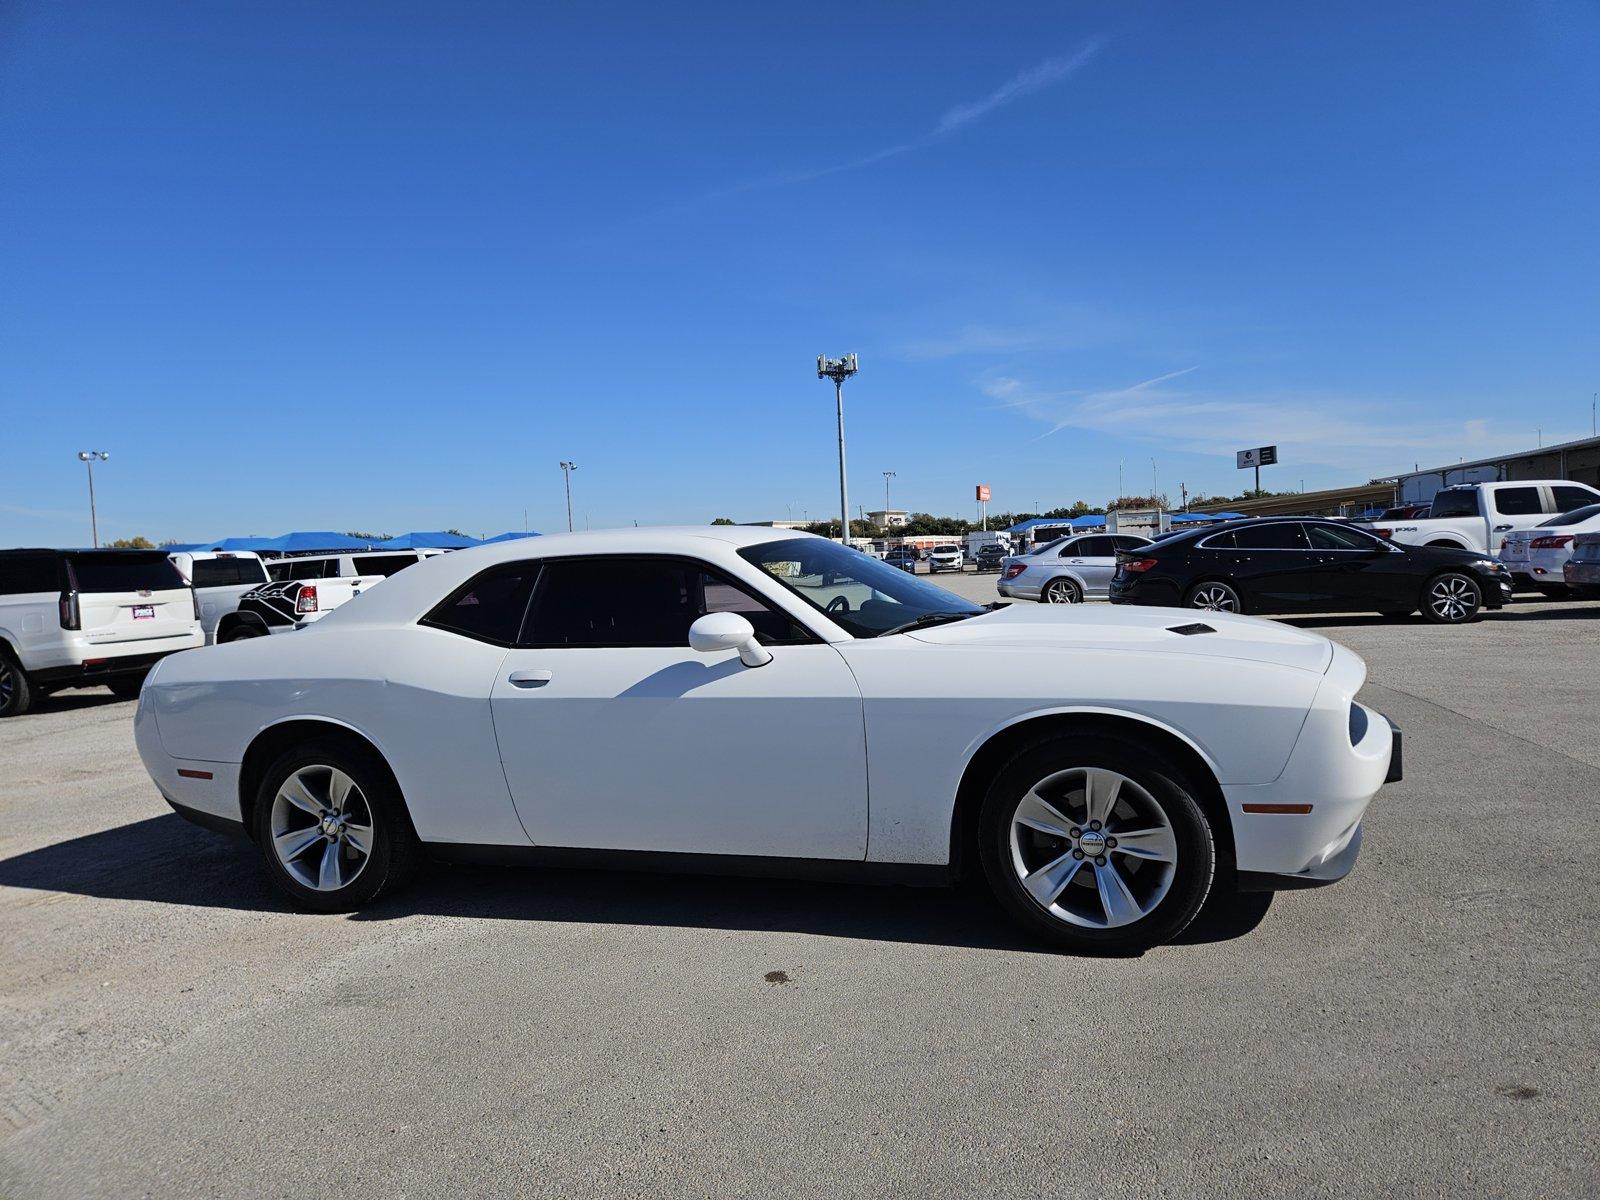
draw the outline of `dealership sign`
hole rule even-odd
[[[976,487],[976,500],[983,502],[988,502],[991,498],[991,490],[989,485],[985,484],[978,484]]]
[[[1277,446],[1266,446],[1252,449],[1241,450],[1236,452],[1236,465],[1238,469],[1258,468],[1262,466],[1277,464]]]

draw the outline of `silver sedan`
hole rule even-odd
[[[1116,552],[1150,544],[1150,540],[1136,535],[1084,534],[1057,539],[1026,555],[1007,557],[996,587],[1002,597],[1034,600],[1046,603],[1079,603],[1087,599],[1105,599],[1116,564]]]

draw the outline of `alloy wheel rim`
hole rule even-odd
[[[1221,585],[1212,584],[1203,586],[1193,596],[1192,607],[1212,611],[1233,612],[1236,607],[1236,600],[1230,591]]]
[[[309,889],[324,892],[337,891],[352,884],[367,867],[373,845],[374,825],[371,807],[359,786],[344,772],[330,765],[316,764],[298,768],[282,782],[273,800],[269,832],[276,860],[292,878]]]
[[[1451,621],[1461,621],[1477,607],[1470,586],[1467,581],[1458,577],[1447,577],[1436,582],[1430,592],[1430,604],[1436,615]]]
[[[1009,832],[1010,863],[1024,892],[1049,915],[1070,924],[1090,929],[1112,929],[1127,926],[1151,914],[1170,892],[1177,862],[1177,840],[1169,817],[1150,792],[1129,777],[1102,767],[1075,767],[1053,773],[1035,784],[1014,809]]]
[[[1045,596],[1048,603],[1063,604],[1077,603],[1077,598],[1074,588],[1068,580],[1053,580],[1046,588]]]
[[[10,663],[0,659],[0,709],[5,709],[11,704],[15,690],[15,681]]]

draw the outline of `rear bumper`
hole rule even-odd
[[[162,643],[177,642],[169,648],[152,651],[147,649],[139,653],[113,653],[123,648],[112,646],[97,647],[81,662],[33,670],[28,673],[32,680],[41,685],[93,687],[111,677],[145,672],[167,655],[186,649],[197,648],[204,644],[204,635],[197,630],[193,634],[173,639],[161,639]]]

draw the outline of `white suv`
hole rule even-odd
[[[204,645],[196,593],[162,551],[18,549],[0,551],[0,717],[25,713],[36,697],[67,688],[106,685],[118,696],[135,697],[149,668],[165,654]]]
[[[927,554],[931,573],[950,570],[960,572],[965,566],[965,556],[961,545],[937,545]]]

